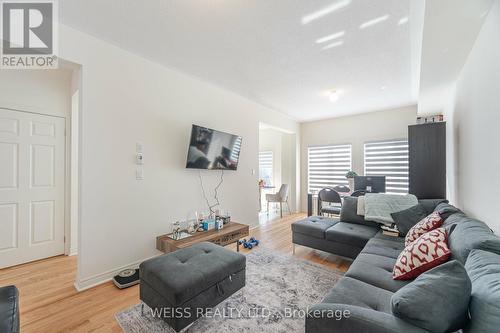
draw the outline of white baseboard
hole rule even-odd
[[[153,256],[124,265],[89,277],[79,280],[77,279],[74,284],[75,289],[79,292],[89,289],[112,280],[113,277],[118,274],[122,270],[130,268],[135,269],[144,261],[155,257],[162,254],[158,254]]]

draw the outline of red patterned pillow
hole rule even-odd
[[[426,233],[405,248],[398,257],[395,265],[393,269],[393,279],[398,280],[408,280],[416,278],[421,274],[447,261],[451,254],[447,244],[447,234],[445,228],[439,228]]]
[[[438,212],[434,212],[423,219],[413,226],[408,232],[405,239],[405,246],[407,246],[413,242],[421,236],[426,233],[437,228],[441,227],[444,221],[443,220]]]

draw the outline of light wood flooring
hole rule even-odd
[[[60,256],[1,270],[0,271],[0,286],[15,284],[20,290],[21,332],[25,333],[62,332],[122,332],[114,317],[115,313],[139,303],[139,287],[137,286],[122,290],[117,289],[111,282],[105,283],[91,289],[78,293],[73,286],[76,270],[76,257]],[[261,226],[250,231],[251,235],[259,239],[264,247],[287,253],[292,254],[291,231],[290,224],[306,216],[302,214],[292,214],[269,221],[261,220]],[[343,271],[348,269],[351,262],[342,258],[319,251],[312,250],[305,247],[297,246],[295,256]],[[247,253],[251,251],[242,248],[241,253]],[[227,247],[236,251],[235,244]]]

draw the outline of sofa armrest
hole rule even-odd
[[[313,305],[309,310],[306,318],[305,333],[332,333],[330,332],[347,333],[353,332],[362,333],[425,333],[426,331],[390,314],[366,308],[344,304],[324,303]]]

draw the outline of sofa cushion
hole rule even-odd
[[[434,212],[429,215],[413,226],[408,232],[405,238],[405,245],[407,246],[416,240],[421,236],[426,233],[430,231],[440,227],[443,223],[443,221],[438,212]]]
[[[467,332],[477,332],[481,333],[486,332],[498,332],[500,325],[500,255],[493,253],[475,249],[469,254],[465,267],[468,273],[472,283],[472,290],[469,308],[471,319],[465,330]]]
[[[366,253],[361,253],[351,265],[345,276],[353,278],[383,289],[393,292],[398,290],[410,282],[408,281],[400,281],[392,279],[392,272],[396,259],[378,255]]]
[[[425,210],[426,211],[426,215],[428,215],[435,211],[436,207],[440,204],[445,203],[446,205],[449,201],[445,199],[420,199],[419,202]]]
[[[401,235],[405,236],[411,228],[427,216],[429,215],[422,204],[417,205],[412,207],[405,210],[399,212],[393,213],[391,215],[397,227],[397,228]]]
[[[384,256],[395,259],[397,258],[404,248],[404,238],[398,237],[392,237],[391,236],[392,240],[389,239],[371,238],[361,252],[362,253],[373,254],[377,255]]]
[[[449,246],[452,252],[452,258],[457,260],[464,264],[466,263],[467,257],[472,249],[479,249],[500,254],[500,238],[494,234],[484,222],[474,219],[468,217],[463,214],[454,214],[447,219],[446,228],[449,230],[454,227],[453,231],[449,235]]]
[[[390,301],[392,293],[388,291],[348,277],[344,277],[339,281],[321,303],[326,303],[347,304],[382,312],[391,313],[391,308]]]
[[[471,290],[471,282],[463,265],[457,261],[453,260],[436,267],[421,275],[412,282],[399,290],[392,296],[391,301],[393,314],[417,326],[433,332],[448,332],[460,329],[465,326],[467,319],[467,313]]]
[[[299,233],[307,235],[311,237],[323,239],[325,238],[325,231],[332,226],[338,223],[340,221],[337,219],[330,218],[319,216],[312,216],[305,219],[296,222],[291,225],[293,233]]]
[[[462,211],[454,206],[447,203],[448,202],[443,202],[436,206],[435,210],[434,211],[439,213],[443,219],[444,220],[446,221],[451,215],[458,213],[463,213]]]
[[[450,215],[447,219],[443,219],[444,221],[442,226],[446,228],[447,228],[448,231],[450,231],[452,226],[456,225],[465,221],[467,221],[470,219],[463,213],[457,213]]]
[[[405,248],[398,257],[393,269],[393,278],[397,280],[406,280],[415,278],[424,272],[445,262],[448,260],[451,254],[447,244],[447,231],[443,228],[439,228],[428,232],[414,242],[407,246]]]
[[[341,213],[340,217],[340,221],[345,222],[376,227],[378,227],[377,223],[365,220],[364,216],[357,214],[358,201],[359,197],[345,197],[343,201]]]
[[[339,222],[326,230],[326,240],[357,246],[363,248],[368,241],[370,239],[380,230],[374,227],[356,224],[341,222]]]
[[[171,305],[176,306],[181,304],[197,295],[201,292],[224,280],[229,276],[245,269],[246,265],[246,258],[245,256],[209,242],[202,242],[185,248],[144,261],[140,266],[140,274],[141,284],[144,282],[169,301]]]

